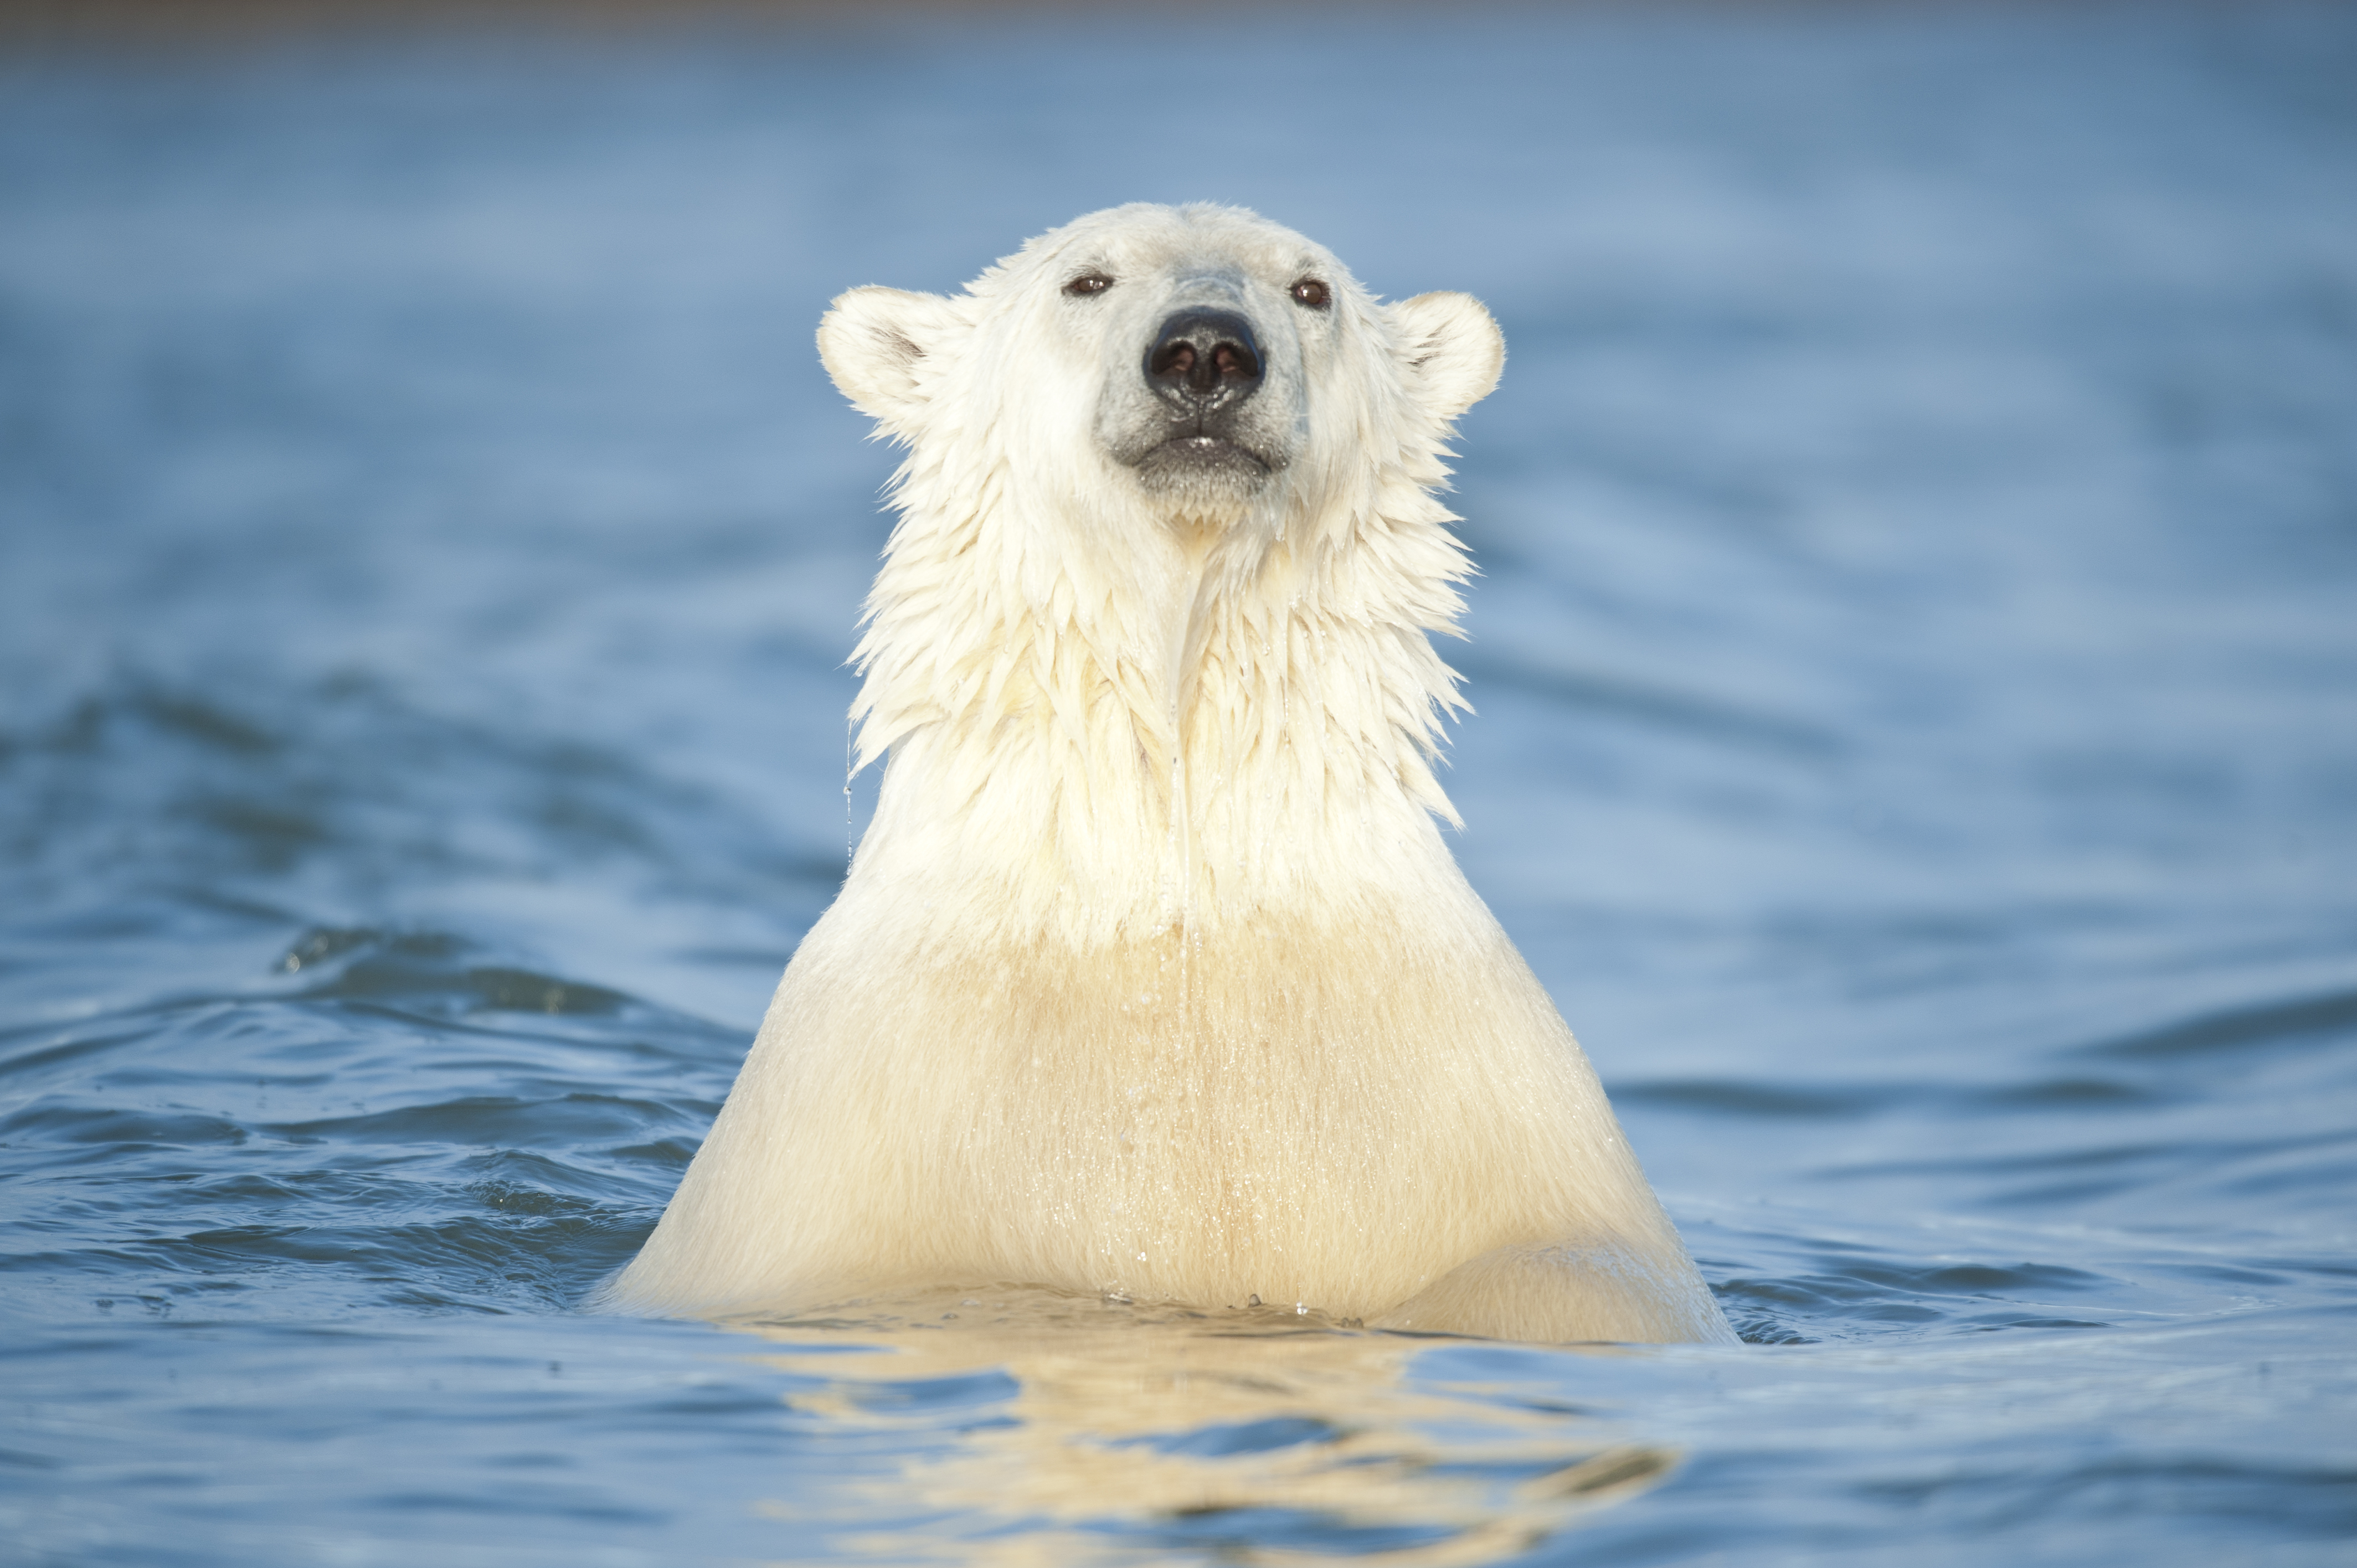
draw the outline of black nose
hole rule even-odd
[[[1233,311],[1194,308],[1175,313],[1163,323],[1144,366],[1148,381],[1167,398],[1189,409],[1205,410],[1241,401],[1255,392],[1263,378],[1262,360],[1249,321]]]

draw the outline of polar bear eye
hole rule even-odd
[[[1075,277],[1064,285],[1063,291],[1067,295],[1084,296],[1100,294],[1113,286],[1114,279],[1100,272],[1089,272]]]
[[[1292,298],[1299,304],[1313,309],[1325,309],[1330,303],[1331,297],[1330,289],[1325,282],[1313,278],[1303,278],[1293,285],[1290,291]]]

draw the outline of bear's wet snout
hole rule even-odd
[[[1263,379],[1263,360],[1249,320],[1234,311],[1200,308],[1178,311],[1164,320],[1144,365],[1147,381],[1158,394],[1188,413],[1199,413],[1243,401],[1257,390]]]

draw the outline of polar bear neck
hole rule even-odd
[[[1376,467],[1355,493],[1318,507],[1268,508],[1228,527],[1200,529],[1019,493],[1004,467],[961,473],[919,451],[895,482],[902,512],[871,597],[860,646],[858,766],[890,754],[877,810],[851,874],[919,886],[1001,928],[1060,933],[1081,946],[1253,917],[1321,918],[1426,892],[1432,877],[1457,877],[1432,817],[1457,818],[1433,775],[1443,716],[1463,703],[1426,634],[1453,629],[1468,562],[1431,490],[1446,475],[1437,457]]]

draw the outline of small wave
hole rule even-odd
[[[374,904],[387,886],[446,885],[451,877],[619,871],[661,887],[751,891],[839,881],[843,865],[780,849],[773,834],[707,790],[670,778],[615,747],[420,709],[372,677],[348,673],[297,685],[236,682],[237,695],[129,671],[56,713],[0,736],[0,785],[12,805],[0,818],[0,858],[25,875],[78,886],[266,888],[307,876],[367,892]]]
[[[1871,1480],[1859,1486],[1859,1494],[1915,1509],[2000,1509],[2009,1518],[2040,1519],[2050,1534],[2070,1525],[2175,1519],[2236,1520],[2243,1533],[2237,1539],[2298,1541],[2345,1541],[2357,1533],[2357,1467],[2291,1460],[2281,1464],[2243,1463],[2202,1457],[2115,1455],[2091,1459],[2034,1477],[2017,1465],[1998,1463],[1946,1467],[1937,1476]],[[2211,1561],[2243,1561],[2240,1552],[2227,1549]]]
[[[468,1011],[505,1011],[596,1016],[617,1015],[631,1005],[631,999],[614,990],[514,967],[458,963],[472,944],[443,933],[394,933],[368,929],[314,928],[288,948],[277,968],[291,974],[336,966],[330,978],[298,993],[310,1000],[436,999]]]
[[[516,1096],[472,1096],[375,1112],[268,1125],[267,1132],[293,1142],[382,1144],[425,1143],[447,1145],[507,1148],[569,1147],[644,1133],[648,1126],[681,1115],[679,1106],[578,1091],[537,1100]]]
[[[445,1026],[503,1014],[583,1024],[589,1038],[613,1038],[617,1030],[630,1029],[645,1044],[672,1043],[701,1059],[716,1052],[734,1055],[746,1043],[737,1031],[642,1001],[621,991],[515,964],[480,961],[488,955],[476,942],[444,931],[314,927],[291,942],[274,967],[276,972],[302,977],[303,984],[281,993],[287,1002],[317,1006],[358,1005],[383,1008]]]
[[[1971,1104],[1994,1112],[2046,1111],[2076,1114],[2093,1112],[2152,1108],[2181,1098],[2152,1084],[2130,1082],[2118,1079],[2077,1075],[2043,1079],[1977,1090],[1968,1097]]]
[[[1944,1335],[2013,1330],[2084,1329],[2109,1326],[2108,1304],[2117,1299],[2123,1281],[2098,1270],[2037,1258],[1928,1260],[1885,1247],[1835,1241],[1822,1236],[1750,1234],[1744,1241],[1755,1263],[1772,1258],[1785,1265],[1770,1273],[1723,1264],[1702,1248],[1697,1257],[1738,1334],[1751,1344],[1799,1344],[1875,1337],[1890,1332]]]
[[[2325,1046],[2357,1029],[2357,988],[2287,1000],[2264,1002],[2202,1014],[2179,1023],[2082,1047],[2079,1053],[2090,1057],[2152,1062],[2244,1052],[2266,1047]]]
[[[1678,1079],[1615,1084],[1610,1091],[1615,1101],[1741,1117],[1844,1120],[1868,1115],[1922,1097],[1924,1090],[1905,1086],[1825,1086],[1775,1084],[1735,1079]]]
[[[249,1136],[247,1130],[231,1120],[200,1114],[138,1112],[108,1106],[84,1106],[36,1103],[0,1121],[0,1136],[10,1142],[38,1142],[54,1144],[99,1144],[122,1153],[147,1148],[243,1144]]]

